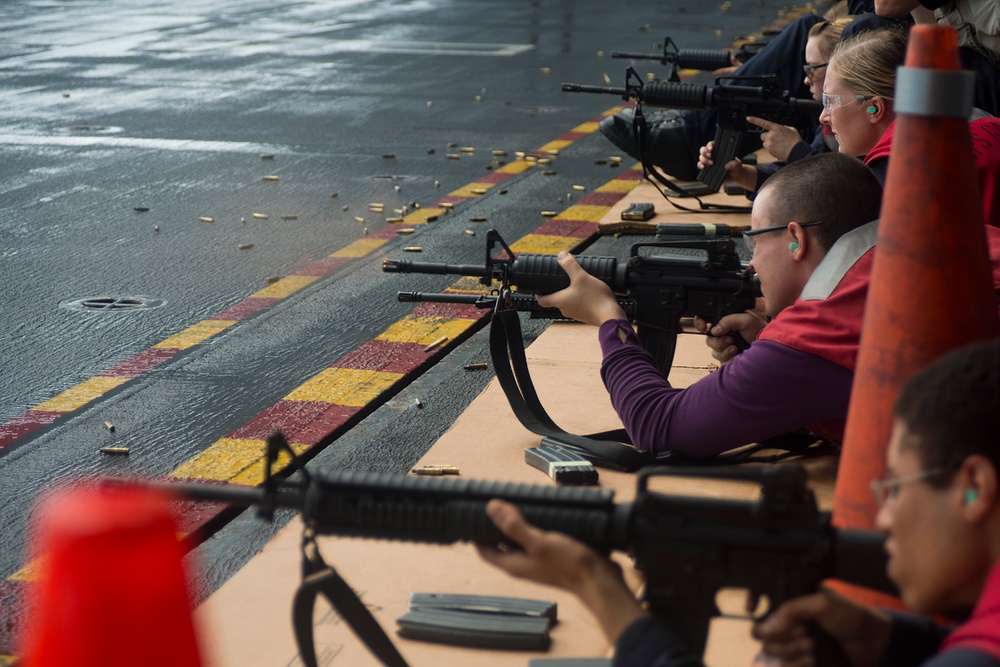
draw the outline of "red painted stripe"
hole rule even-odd
[[[245,319],[257,313],[282,299],[275,298],[250,297],[246,298],[221,312],[216,315],[206,318],[212,320],[228,320],[237,321]]]
[[[635,170],[629,169],[618,175],[614,180],[637,181],[643,181],[643,175],[641,170]]]
[[[552,219],[541,226],[532,233],[532,234],[558,236],[563,236],[575,238],[587,238],[597,232],[597,224],[591,221],[575,220]]]
[[[98,375],[102,377],[125,377],[132,378],[142,374],[171,358],[181,350],[173,348],[151,348],[137,354]],[[230,319],[217,316],[216,319]]]
[[[335,257],[329,256],[319,260],[315,261],[303,269],[295,273],[295,275],[316,276],[324,276],[337,270],[351,261],[351,258],[345,257]],[[395,230],[391,230],[393,234],[394,235]]]
[[[0,426],[0,450],[24,436],[56,420],[64,414],[60,412],[28,410]]]
[[[490,309],[480,309],[468,304],[431,303],[425,302],[417,306],[412,312],[413,315],[420,316],[431,316],[451,318],[472,319],[478,319],[484,316]]]
[[[230,506],[224,503],[213,503],[201,501],[183,500],[174,501],[171,508],[178,532],[203,539],[210,535],[197,535],[208,525],[216,520]],[[228,489],[236,489],[251,488],[244,485],[202,480],[167,477],[164,481],[194,483]]]
[[[580,200],[579,204],[583,205],[602,206],[612,206],[618,203],[627,193],[619,192],[612,192],[596,191],[590,193]]]
[[[320,401],[302,401],[280,400],[231,433],[226,437],[235,438],[263,440],[276,430],[281,430],[290,443],[314,445],[329,435],[359,411],[358,407],[327,403]]]
[[[25,624],[26,608],[26,585],[20,581],[5,580],[0,582],[0,634],[0,654],[7,655],[16,655],[20,648],[17,644],[22,630]]]
[[[588,136],[592,133],[585,132],[575,131],[570,131],[559,137],[558,140],[567,141],[575,141]]]
[[[475,183],[493,184],[502,182],[510,178],[514,175],[501,172],[493,172],[478,179]]]
[[[344,368],[401,373],[406,373],[418,367],[430,357],[424,351],[424,345],[383,340],[369,340],[332,364],[331,368]]]
[[[399,228],[396,223],[387,223],[389,225],[373,233],[369,234],[369,238],[383,239],[384,238],[395,238],[398,234],[398,230]]]

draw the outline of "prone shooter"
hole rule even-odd
[[[715,139],[714,164],[700,171],[696,179],[703,183],[707,192],[717,191],[726,177],[725,164],[735,157],[741,133],[754,130],[746,122],[746,116],[754,116],[785,124],[799,112],[818,117],[823,105],[815,100],[796,99],[787,91],[780,90],[775,77],[720,77],[719,81],[729,81],[734,83],[718,83],[713,86],[699,84],[668,82],[644,82],[632,67],[626,69],[626,85],[622,88],[584,85],[576,83],[564,83],[561,90],[570,92],[613,94],[637,102],[634,118],[642,134],[644,121],[641,111],[641,104],[679,109],[702,110],[714,107],[718,113],[717,129]]]
[[[744,269],[731,238],[705,240],[635,243],[626,261],[604,256],[580,256],[579,260],[584,269],[622,296],[618,302],[638,328],[639,341],[651,352],[664,375],[668,373],[673,359],[677,334],[682,332],[682,319],[696,316],[714,322],[729,314],[753,309],[759,292],[756,282]],[[475,276],[487,287],[498,281],[502,286],[490,296],[483,295],[399,293],[399,301],[432,301],[476,304],[480,307],[493,307],[502,296],[514,310],[527,310],[534,317],[559,318],[558,310],[540,308],[531,295],[552,293],[566,288],[570,281],[553,254],[513,253],[495,229],[487,233],[486,257],[483,265],[458,265],[385,259],[382,271],[396,273],[415,273]],[[656,250],[693,249],[706,251],[704,258],[691,255],[657,254]]]

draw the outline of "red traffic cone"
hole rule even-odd
[[[900,390],[910,377],[947,351],[1000,333],[967,117],[971,107],[971,74],[960,70],[956,32],[949,26],[919,25],[911,29],[905,67],[898,69],[895,100],[896,122],[884,194],[878,238],[834,498],[834,522],[841,527],[872,528],[877,511],[869,482],[885,476],[885,457],[892,424],[892,406]],[[888,604],[887,597],[854,589],[848,594],[870,604]]]
[[[201,666],[182,561],[183,553],[167,503],[161,495],[135,488],[102,488],[79,486],[62,488],[46,496],[37,506],[35,540],[40,576],[29,590],[28,622],[22,647],[25,667],[135,667],[197,667]]]

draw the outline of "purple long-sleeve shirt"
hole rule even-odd
[[[614,320],[601,325],[599,336],[604,357],[601,373],[612,403],[633,443],[639,450],[658,453],[669,449],[694,457],[706,457],[819,422],[845,420],[853,375],[847,368],[817,356],[771,341],[757,341],[731,361],[687,388],[673,388],[657,368],[651,355],[642,347],[628,321]],[[624,342],[618,336],[619,329],[628,333]]]

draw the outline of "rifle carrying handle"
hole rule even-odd
[[[726,164],[735,157],[740,140],[741,132],[735,129],[723,127],[720,123],[717,127],[713,152],[713,164],[701,170],[697,176],[697,180],[703,183],[714,191],[720,188],[726,177]]]

